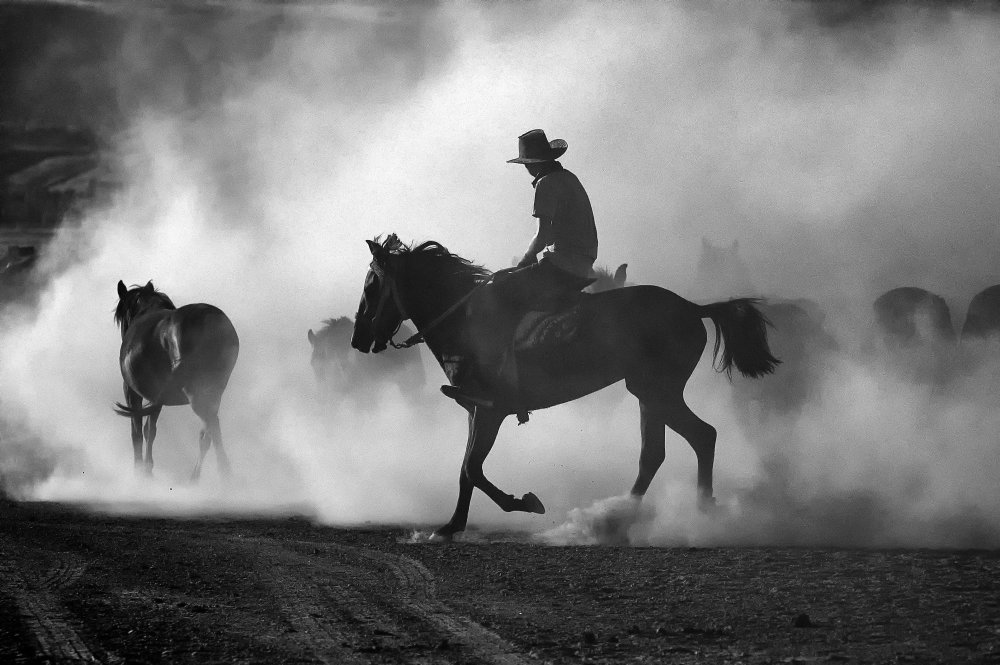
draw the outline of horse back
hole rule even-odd
[[[684,367],[696,363],[704,348],[707,336],[699,306],[661,287],[641,285],[584,295],[571,309],[549,314],[548,334],[535,334],[532,342],[516,350],[524,397],[537,409],[579,397],[622,379],[637,368],[667,370],[675,366]]]
[[[677,332],[688,328],[702,330],[699,306],[669,290],[654,285],[636,285],[583,296],[580,303],[580,320],[582,326],[604,336],[627,336],[630,340],[647,332],[662,336],[664,327],[668,326]]]
[[[235,365],[239,349],[239,339],[234,326],[226,314],[212,304],[196,303],[183,306],[171,312],[161,325],[159,333],[175,367],[181,363],[192,364],[229,373]]]

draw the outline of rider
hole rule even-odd
[[[593,212],[589,198],[578,178],[557,160],[569,147],[562,139],[549,141],[542,129],[533,129],[518,137],[519,155],[507,163],[524,164],[532,178],[532,185],[535,190],[533,215],[538,221],[537,230],[516,268],[498,271],[489,285],[495,298],[506,306],[522,311],[530,309],[548,309],[553,301],[579,290],[591,280],[598,249],[598,241]],[[468,386],[442,386],[442,391],[451,398],[485,404],[485,388],[474,374]],[[495,364],[488,359],[485,364]]]

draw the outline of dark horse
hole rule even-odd
[[[165,294],[156,290],[151,282],[128,289],[120,280],[117,287],[119,299],[114,318],[121,328],[120,366],[124,382],[125,404],[116,403],[116,413],[131,418],[131,433],[136,467],[144,466],[148,473],[153,468],[152,446],[156,433],[156,423],[162,407],[189,404],[204,424],[200,434],[200,456],[192,474],[193,479],[198,479],[207,450],[214,442],[221,474],[229,474],[229,464],[223,446],[218,414],[222,396],[238,357],[239,339],[231,321],[220,309],[208,304],[190,304],[177,308]],[[145,437],[145,460],[142,452]]]
[[[424,366],[419,353],[395,354],[381,354],[373,358],[362,358],[351,349],[350,344],[353,333],[354,321],[346,316],[335,319],[327,319],[318,331],[308,330],[308,339],[312,348],[311,362],[317,382],[321,389],[331,394],[346,393],[359,394],[360,402],[375,404],[371,395],[389,383],[396,384],[404,395],[423,390],[426,383]],[[399,334],[408,336],[415,332],[404,324]],[[361,362],[367,360],[374,362]]]
[[[941,296],[917,287],[906,286],[892,289],[878,297],[873,304],[877,325],[884,343],[891,348],[907,347],[934,341],[953,343],[956,337],[947,303]]]
[[[970,303],[964,324],[961,332],[962,340],[967,341],[976,338],[984,339],[1000,335],[1000,285],[993,285],[976,294]]]
[[[717,430],[697,417],[684,402],[683,390],[702,354],[708,337],[701,319],[710,318],[716,326],[716,357],[722,348],[719,370],[729,372],[734,365],[745,376],[758,377],[772,372],[778,361],[770,354],[766,339],[766,321],[749,298],[700,306],[656,286],[633,286],[580,297],[575,306],[576,333],[532,356],[520,369],[519,394],[526,409],[540,409],[576,399],[624,379],[628,390],[640,400],[642,445],[638,475],[630,492],[636,497],[643,497],[665,456],[665,425],[686,439],[697,455],[699,499],[703,505],[713,503],[712,476]],[[383,243],[368,241],[373,257],[356,319],[352,347],[363,352],[384,349],[404,319],[410,319],[448,375],[451,357],[467,355],[484,332],[497,322],[479,320],[456,305],[492,273],[448,251],[435,241],[410,248],[391,235]],[[461,472],[458,504],[450,521],[435,532],[435,539],[448,539],[465,528],[473,488],[479,488],[505,511],[544,513],[544,507],[532,492],[518,498],[501,491],[486,478],[482,469],[502,423],[514,410],[469,405],[469,435]]]

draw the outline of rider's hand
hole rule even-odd
[[[509,268],[505,268],[495,271],[492,275],[490,281],[495,283],[496,282],[502,281],[513,272],[518,269],[515,267],[511,267]]]

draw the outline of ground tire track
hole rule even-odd
[[[374,550],[358,550],[360,556],[379,563],[390,569],[401,583],[401,600],[410,610],[441,630],[453,636],[457,642],[464,644],[480,659],[496,665],[525,665],[534,660],[523,654],[517,646],[467,617],[456,612],[436,598],[436,582],[432,573],[421,563],[407,556],[390,554]]]
[[[292,546],[338,552],[340,560],[356,559],[366,561],[391,572],[399,583],[399,589],[394,598],[385,598],[405,612],[432,627],[454,644],[465,650],[477,660],[496,665],[525,665],[535,661],[523,653],[516,645],[447,606],[436,598],[436,581],[432,573],[421,563],[409,557],[334,543],[296,540],[282,542],[280,546],[271,541],[252,541],[257,545],[269,548],[269,553],[287,559],[290,554],[305,560],[308,565],[330,569],[332,564],[317,561],[302,554],[295,554],[284,548]],[[365,608],[365,612],[377,617],[376,622],[384,626],[392,626],[392,632],[404,631],[383,612],[379,610],[366,598],[355,591],[337,601],[348,601],[348,608]],[[452,662],[445,654],[424,657],[423,662]],[[293,605],[301,600],[290,597],[289,602]]]
[[[38,585],[29,584],[9,562],[11,558],[7,552],[0,552],[0,589],[13,599],[24,622],[35,642],[40,656],[55,662],[74,662],[91,663],[100,662],[91,652],[72,626],[69,618],[57,597],[50,593],[51,586],[45,583]],[[82,567],[76,577],[82,573]]]
[[[57,560],[55,564],[40,581],[40,585],[46,589],[55,590],[69,587],[76,583],[83,574],[86,567],[86,563],[81,562],[72,557],[56,553]]]
[[[283,614],[299,635],[305,639],[316,657],[325,663],[370,663],[388,649],[404,651],[410,633],[350,582],[361,577],[364,572],[345,563],[331,563],[327,560],[289,549],[286,544],[268,540],[238,538],[229,541],[252,549],[255,556],[262,560],[261,574],[281,605]],[[431,654],[407,654],[406,662],[433,664],[452,663],[445,655]],[[266,565],[268,561],[281,563],[278,567]],[[304,543],[316,549],[321,543]]]

